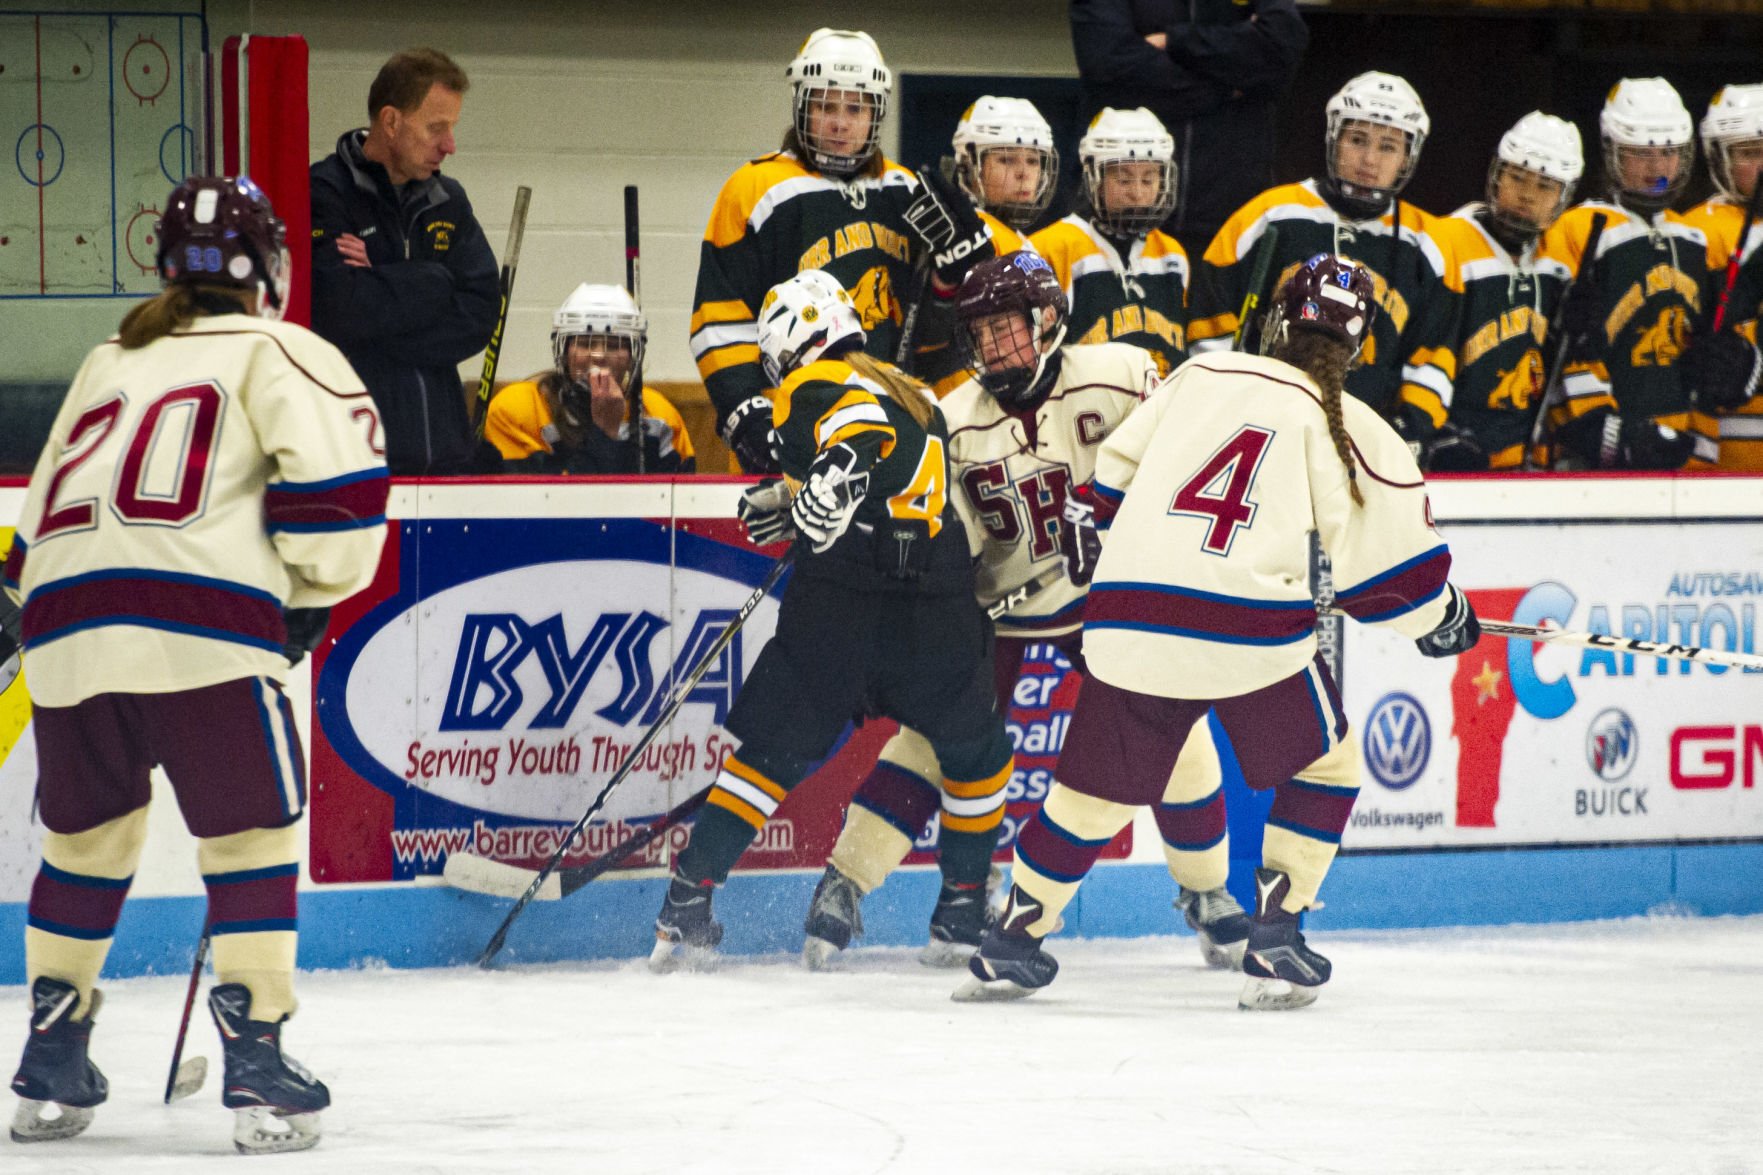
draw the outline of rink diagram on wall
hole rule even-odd
[[[202,25],[200,16],[143,14],[0,13],[0,140],[10,153],[0,161],[0,298],[135,296],[156,291],[154,224],[167,191],[198,170],[204,123],[200,64]]]

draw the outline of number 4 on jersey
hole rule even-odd
[[[1260,464],[1274,435],[1272,431],[1252,426],[1244,426],[1209,457],[1176,493],[1168,513],[1200,516],[1211,520],[1202,545],[1205,552],[1227,557],[1238,530],[1251,526],[1258,506],[1249,496]]]

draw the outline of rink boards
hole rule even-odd
[[[311,854],[303,877],[302,964],[441,964],[473,956],[505,906],[433,884],[446,852],[461,845],[514,861],[540,860],[604,782],[771,562],[744,544],[731,518],[740,484],[728,479],[399,483],[386,556],[375,585],[334,615],[330,644],[293,680],[311,760]],[[1678,908],[1712,914],[1763,910],[1763,674],[1489,639],[1457,661],[1426,661],[1397,636],[1349,624],[1344,645],[1345,702],[1365,762],[1364,787],[1314,925],[1356,927],[1569,920]],[[1453,575],[1483,615],[1754,652],[1763,586],[1763,479],[1554,477],[1435,482],[1433,510],[1454,552]],[[868,724],[789,800],[718,901],[730,951],[794,950],[809,890],[836,833],[839,809],[888,731]],[[580,860],[707,785],[730,744],[719,724],[777,617],[769,598],[663,731],[574,853]],[[184,968],[201,920],[200,882],[173,804],[159,804],[111,965],[117,975]],[[618,956],[641,952],[659,894],[663,847],[627,874],[526,914],[509,947],[515,960]],[[38,837],[29,815],[35,763],[22,687],[0,696],[0,983],[22,978],[19,943]],[[1071,934],[1132,935],[1170,931],[1169,887],[1153,825],[1117,842],[1067,918]],[[1010,720],[1020,749],[1007,838],[1046,792],[1075,687],[1055,660],[1032,664]],[[936,888],[934,870],[907,869],[864,906],[871,944],[917,940]],[[1251,794],[1227,771],[1234,887],[1255,863],[1267,797]],[[0,540],[15,520],[23,491],[0,487]]]

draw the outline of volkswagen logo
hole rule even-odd
[[[1431,746],[1430,722],[1420,703],[1409,694],[1397,692],[1386,695],[1375,704],[1367,720],[1363,741],[1364,758],[1372,775],[1384,787],[1394,790],[1406,789],[1417,781],[1428,763]]]
[[[1609,708],[1597,713],[1587,730],[1586,751],[1588,764],[1597,776],[1607,782],[1616,782],[1629,774],[1635,763],[1638,751],[1638,734],[1629,716],[1619,708]]]

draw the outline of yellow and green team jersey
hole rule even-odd
[[[1763,395],[1743,407],[1719,417],[1719,468],[1754,473],[1763,472]],[[1722,328],[1734,328],[1756,344],[1759,306],[1763,298],[1763,224],[1753,224],[1745,242],[1740,265]],[[1717,300],[1724,285],[1726,271],[1744,221],[1744,208],[1724,195],[1716,195],[1683,215],[1686,223],[1706,233],[1715,270],[1713,297]]]
[[[1691,409],[1690,398],[1673,366],[1693,330],[1705,329],[1717,289],[1713,248],[1705,232],[1669,209],[1649,218],[1596,199],[1569,208],[1544,235],[1539,252],[1544,261],[1558,263],[1575,279],[1586,265],[1585,248],[1595,217],[1605,217],[1605,226],[1589,268],[1600,298],[1604,327],[1587,352],[1568,356],[1562,381],[1565,415],[1572,419],[1603,406],[1626,416],[1645,416],[1698,437],[1698,446],[1689,468],[1707,468],[1716,454],[1717,423],[1711,416]]]
[[[822,269],[837,279],[851,294],[868,336],[866,352],[890,360],[898,344],[916,245],[902,214],[919,192],[913,173],[888,161],[881,175],[842,181],[811,171],[792,152],[779,152],[745,164],[724,184],[712,211],[702,244],[690,329],[690,348],[721,422],[737,403],[770,390],[758,357],[756,311],[768,289],[805,269]]]
[[[1073,213],[1031,235],[1029,241],[1053,268],[1071,307],[1066,343],[1125,342],[1154,352],[1166,372],[1187,358],[1189,261],[1180,243],[1159,229],[1132,241],[1125,255],[1087,219]]]
[[[880,589],[972,592],[972,575],[965,532],[949,500],[948,428],[940,408],[933,409],[928,428],[920,426],[881,384],[863,375],[842,359],[822,359],[791,372],[773,395],[773,420],[783,474],[795,484],[804,480],[818,452],[844,442],[865,454],[875,454],[866,496],[855,512],[851,528],[825,553],[803,557],[803,573],[836,578],[856,586]],[[890,580],[880,567],[892,561],[892,552],[875,553],[895,531],[912,531],[921,545],[919,576],[909,584]]]
[[[1461,293],[1442,250],[1428,232],[1438,218],[1407,202],[1400,203],[1401,225],[1397,233],[1393,209],[1372,220],[1349,221],[1328,204],[1313,179],[1268,189],[1234,213],[1214,238],[1198,268],[1191,302],[1190,337],[1195,354],[1231,348],[1250,280],[1256,248],[1269,228],[1278,229],[1268,278],[1259,294],[1262,309],[1271,305],[1273,292],[1305,261],[1321,252],[1339,255],[1366,267],[1373,278],[1379,310],[1357,366],[1347,375],[1346,390],[1388,418],[1400,403],[1413,404],[1436,423],[1443,420],[1455,372],[1454,340]]]
[[[1489,455],[1491,469],[1506,469],[1521,466],[1535,399],[1544,392],[1547,362],[1542,346],[1566,285],[1567,271],[1560,263],[1538,259],[1534,243],[1516,257],[1488,231],[1485,206],[1477,203],[1434,221],[1429,233],[1449,258],[1462,290],[1458,334],[1453,346],[1457,364],[1449,405],[1449,420],[1472,434]]]

